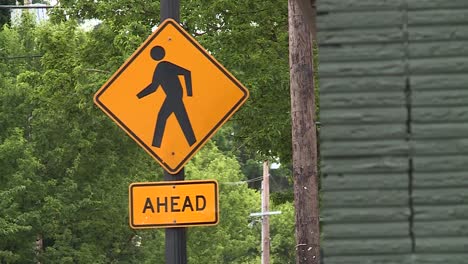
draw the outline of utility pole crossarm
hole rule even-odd
[[[275,215],[283,213],[280,211],[271,211],[269,212],[265,212],[251,213],[250,216],[253,217],[262,217],[264,216]]]

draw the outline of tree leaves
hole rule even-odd
[[[149,230],[135,231],[128,228],[128,185],[133,182],[161,181],[163,170],[92,103],[92,95],[150,33],[150,29],[159,21],[159,1],[67,1],[60,2],[64,8],[52,11],[52,22],[36,27],[27,15],[20,26],[3,28],[0,32],[0,56],[42,54],[41,58],[30,58],[0,63],[0,223],[0,262],[17,263],[47,262],[52,263],[162,263],[164,259],[164,230]],[[215,227],[196,227],[189,230],[189,256],[191,263],[257,263],[259,254],[260,232],[248,227],[250,213],[260,210],[260,194],[247,186],[240,164],[255,167],[251,159],[259,153],[263,156],[288,156],[289,110],[285,3],[280,2],[211,0],[207,1],[184,1],[182,8],[183,25],[251,90],[251,98],[246,108],[235,115],[235,121],[228,124],[224,134],[217,136],[216,142],[209,142],[186,168],[187,179],[217,179],[220,184],[221,223]],[[103,22],[89,32],[81,30],[76,19],[97,18]]]

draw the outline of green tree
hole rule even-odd
[[[235,158],[226,156],[221,153],[213,143],[206,145],[199,155],[197,155],[187,168],[187,174],[189,179],[217,179],[220,185],[220,224],[214,228],[210,227],[190,230],[189,235],[189,251],[192,255],[191,260],[195,263],[242,263],[254,259],[260,253],[255,249],[259,242],[257,236],[248,226],[248,217],[251,212],[258,211],[260,207],[260,197],[258,193],[253,190],[248,188],[247,184],[241,182],[246,178],[241,172],[239,164]]]
[[[32,108],[28,98],[28,89],[18,81],[20,73],[27,72],[35,67],[34,63],[30,64],[23,60],[13,61],[5,61],[5,58],[25,53],[23,43],[30,37],[26,31],[23,36],[18,31],[5,26],[0,32],[0,59],[0,99],[1,103],[0,108],[0,181],[0,223],[2,232],[0,234],[0,262],[7,263],[26,263],[34,258],[34,247],[35,235],[31,235],[33,227],[32,223],[38,216],[37,200],[31,195],[34,189],[41,189],[42,184],[36,185],[42,166],[40,161],[34,152],[34,148],[31,141],[30,124],[30,119]],[[32,20],[27,16],[23,16],[24,24],[30,24]]]
[[[74,20],[62,23],[49,24],[38,27],[21,25],[0,31],[0,39],[9,49],[5,54],[21,54],[26,50],[25,45],[43,55],[39,62],[34,58],[5,63],[1,61],[0,96],[1,105],[0,118],[0,163],[2,170],[0,177],[0,197],[7,197],[0,202],[0,226],[5,227],[0,235],[0,262],[13,263],[31,263],[39,261],[50,263],[126,263],[163,262],[164,254],[163,230],[133,231],[128,226],[128,185],[133,182],[156,181],[161,180],[162,171],[153,160],[92,104],[92,95],[117,68],[140,40],[140,27],[135,27],[129,32],[115,32],[106,22],[91,32],[82,32]],[[189,255],[192,263],[253,263],[258,257],[259,236],[248,227],[248,213],[259,210],[259,194],[244,184],[237,184],[245,179],[234,156],[223,154],[211,141],[193,160],[187,167],[187,179],[215,178],[220,182],[221,223],[215,227],[200,227],[189,230]],[[217,252],[214,255],[199,254],[202,252]],[[21,45],[9,45],[15,41]]]
[[[2,8],[0,10],[0,28],[1,28],[6,24],[10,24],[10,17],[11,11],[10,9]],[[15,5],[15,0],[0,0],[0,6],[9,5]]]
[[[0,166],[2,170],[0,177],[1,186],[0,195],[0,262],[4,263],[25,262],[32,257],[34,250],[33,239],[25,246],[21,244],[23,239],[28,236],[32,228],[31,223],[37,215],[37,211],[31,208],[25,209],[25,203],[28,198],[28,193],[34,186],[35,179],[41,166],[32,153],[31,147],[25,139],[20,129],[14,129],[11,133],[9,137],[4,139],[0,145]]]
[[[288,57],[287,30],[287,6],[285,1],[233,1],[220,0],[216,1],[190,1],[184,7],[181,20],[186,27],[197,36],[199,41],[209,50],[239,79],[243,82],[250,91],[251,96],[246,105],[234,116],[237,124],[235,133],[238,144],[242,144],[250,151],[273,157],[280,157],[283,162],[288,162],[290,158],[290,138]]]
[[[22,24],[15,28],[7,28],[0,32],[0,42],[11,43],[17,40],[19,44],[6,53],[14,54],[26,50],[36,50],[43,54],[39,66],[33,61],[15,61],[6,65],[1,62],[2,72],[0,95],[2,103],[0,134],[2,173],[0,194],[10,196],[11,200],[6,199],[1,205],[5,216],[0,216],[5,225],[14,222],[17,226],[8,232],[8,239],[3,241],[0,249],[5,255],[7,263],[31,263],[37,260],[44,260],[50,263],[100,263],[116,261],[138,262],[138,248],[129,242],[136,233],[127,227],[127,189],[130,182],[147,180],[152,175],[160,175],[161,171],[150,160],[141,158],[146,155],[130,141],[93,106],[92,95],[96,89],[108,77],[100,72],[88,72],[88,56],[90,36],[77,29],[76,22],[54,25],[46,25],[40,28]],[[34,247],[35,240],[39,241],[38,246]],[[12,186],[18,186],[16,191]],[[101,46],[107,45],[102,41]]]
[[[287,2],[278,0],[271,1],[247,0],[236,1],[222,0],[196,0],[192,1],[181,1],[181,24],[250,90],[250,97],[248,101],[224,128],[216,135],[215,140],[222,150],[231,155],[235,155],[241,164],[242,171],[251,179],[261,176],[261,161],[266,158],[279,158],[283,167],[289,167],[291,156],[291,138],[287,22]],[[148,29],[159,24],[159,1],[132,3],[133,9],[127,9],[128,2],[120,0],[105,0],[95,4],[88,1],[67,0],[60,3],[69,8],[68,15],[81,19],[97,18],[105,21],[114,32],[119,32],[115,42],[125,48],[129,55],[149,34]],[[122,12],[123,17],[113,15]],[[122,41],[119,36],[125,36]],[[62,16],[57,12],[57,17]],[[127,32],[128,36],[122,32]]]
[[[249,188],[242,181],[246,179],[242,174],[238,163],[235,158],[224,155],[212,142],[208,142],[206,146],[200,151],[186,167],[186,179],[216,179],[219,184],[220,223],[216,226],[204,227],[193,227],[188,229],[188,263],[254,263],[260,253],[258,250],[259,236],[255,231],[248,227],[248,218],[250,213],[260,209],[260,200],[259,193]],[[164,263],[164,230],[149,230],[137,232],[142,238],[142,250],[145,256],[144,263]]]
[[[266,156],[279,157],[286,163],[290,160],[291,152],[290,110],[288,58],[287,13],[287,2],[279,0],[270,1],[250,0],[233,1],[227,0],[198,0],[194,1],[181,1],[181,23],[206,48],[250,90],[251,96],[246,105],[235,115],[236,129],[235,134],[236,144],[245,146],[252,156],[258,152]],[[159,1],[146,2],[138,1],[106,0],[97,2],[91,1],[66,0],[60,2],[63,6],[68,8],[67,15],[81,19],[98,18],[109,24],[114,31],[135,32],[134,28],[144,28],[148,29],[158,24],[159,20]],[[59,9],[55,13],[57,20],[63,20],[65,16]],[[143,39],[150,33],[141,30],[137,35]]]
[[[287,202],[277,205],[273,206],[274,210],[281,211],[281,214],[270,217],[270,221],[271,253],[272,263],[282,264],[295,263],[296,251],[296,244],[294,234],[295,227],[293,219],[294,219],[294,206],[292,202]]]

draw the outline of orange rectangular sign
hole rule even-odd
[[[133,229],[152,228],[183,227],[198,226],[217,225],[219,218],[218,183],[214,180],[195,181],[174,181],[139,183],[134,183],[129,186],[129,216],[130,225]]]

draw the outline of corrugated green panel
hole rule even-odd
[[[446,40],[464,40],[468,39],[468,26],[464,25],[455,25],[439,26],[433,25],[435,26],[412,26],[408,28],[410,42],[419,41],[425,41]]]
[[[468,155],[446,155],[441,152],[441,155],[435,156],[416,156],[413,158],[414,172],[432,172],[443,171],[447,172],[454,171],[462,171],[467,169],[468,163]],[[468,194],[468,190],[466,193]]]
[[[381,123],[404,123],[407,118],[407,110],[402,107],[397,108],[369,108],[351,109],[344,111],[341,109],[324,109],[320,111],[321,120],[326,120],[327,124],[358,124]],[[468,107],[466,108],[467,112],[468,112]]]
[[[350,30],[318,31],[318,40],[321,45],[341,44],[348,43],[363,43],[370,44],[375,43],[398,42],[402,41],[404,38],[404,34],[400,27],[392,27],[394,28],[374,29],[362,29]],[[468,30],[459,29],[464,32],[459,34],[464,34],[468,35]]]
[[[332,255],[349,255],[372,254],[386,254],[411,253],[411,242],[409,238],[394,238],[392,239],[352,239],[342,240],[328,239],[323,242],[323,247],[325,254]]]
[[[458,172],[427,172],[423,173],[415,172],[413,175],[413,188],[447,187],[468,187],[468,173],[466,169]]]
[[[442,139],[436,140],[438,139],[428,140],[413,140],[411,143],[412,155],[424,155],[426,154],[431,155],[435,155],[439,156],[442,152],[444,156],[445,155],[459,155],[468,154],[468,136],[467,138],[453,139]],[[467,174],[466,172],[468,182],[468,171]],[[468,162],[466,166],[468,168]]]
[[[468,7],[468,2],[465,0],[406,0],[407,4],[410,9],[425,9],[429,8],[440,9],[445,8],[464,7]],[[325,0],[328,1],[330,0]]]
[[[395,10],[399,8],[404,4],[404,0],[383,0],[379,1],[373,0],[345,0],[347,1],[339,0],[321,0],[318,4],[318,8],[320,12],[335,10],[343,10],[347,11],[356,10]]]
[[[403,12],[399,11],[372,11],[368,12],[332,12],[323,14],[318,16],[317,21],[317,28],[320,30],[355,28],[380,28],[394,26],[398,26],[403,24]]]
[[[468,106],[468,89],[463,90],[459,89],[457,90],[449,90],[427,91],[414,91],[412,94],[412,98],[413,106],[423,106],[427,107],[432,106],[434,107],[439,106]]]
[[[412,122],[423,123],[441,122],[450,123],[457,123],[468,122],[468,106],[463,107],[416,107],[412,109]],[[323,116],[321,111],[320,115]]]
[[[404,57],[404,47],[402,43],[388,43],[386,44],[376,44],[370,45],[360,44],[355,44],[336,46],[326,46],[320,47],[319,54],[319,59],[321,63],[331,61],[353,61],[376,60],[380,60],[399,59]]]
[[[320,139],[324,142],[327,140],[344,140],[373,139],[394,139],[405,138],[407,133],[406,124],[403,123],[399,124],[386,124],[364,125],[329,125],[325,123],[321,125],[320,132]],[[322,119],[321,123],[326,122],[326,119]],[[347,110],[343,110],[344,112]]]
[[[361,77],[337,78],[328,78],[320,76],[320,92],[322,95],[327,93],[346,92],[391,92],[389,91],[395,92],[404,91],[405,87],[405,76],[390,76],[368,77],[363,78]]]
[[[373,76],[377,76],[394,75],[403,74],[404,70],[404,65],[403,60],[390,60],[388,61],[381,61],[359,62],[338,62],[332,63],[332,62],[320,64],[320,71],[319,69],[320,76],[327,77],[333,76],[334,77],[341,77],[364,76],[369,75]]]
[[[323,221],[325,263],[350,264],[385,264],[468,263],[468,146],[468,37],[468,0],[324,0],[319,3],[319,26],[321,93],[321,120],[320,135],[323,174],[328,176],[322,178],[323,195],[321,216]],[[411,240],[409,236],[409,193],[413,194],[413,226],[416,242],[416,255],[411,254]],[[409,32],[408,61],[403,60],[405,43],[403,25],[406,4],[412,10],[408,12]],[[408,143],[405,88],[411,89],[411,134]],[[411,185],[414,189],[409,192],[409,158],[411,154],[413,169]],[[405,62],[408,62],[410,83],[406,88]],[[401,247],[400,240],[394,241],[387,236],[402,236],[406,247]]]
[[[462,254],[464,253],[460,254],[446,253],[448,254],[417,254],[413,256],[413,260],[412,264],[462,264],[467,263],[468,257],[468,253]]]
[[[468,55],[468,41],[441,41],[439,42],[425,42],[409,43],[409,56],[412,58],[425,57],[429,57],[434,58],[432,57],[453,56],[457,56]],[[322,51],[320,49],[320,54]],[[320,56],[320,61],[322,58]]]
[[[423,206],[419,205],[414,207],[414,221],[428,221],[447,220],[460,219],[464,219],[468,220],[468,204],[464,204],[462,205],[427,205]]]
[[[326,177],[322,177],[321,182],[321,187],[323,191],[351,190],[380,189],[407,189],[408,187],[409,176],[405,173],[396,173],[394,174],[346,174],[346,176],[329,175]]]
[[[417,189],[413,190],[413,194],[412,195],[413,199],[413,203],[416,207],[419,205],[445,205],[456,204],[461,205],[468,204],[468,192],[466,188],[458,187],[460,188],[446,188],[442,189],[438,188],[436,189]]]
[[[408,144],[406,140],[401,139],[399,140],[388,140],[366,141],[354,141],[350,142],[342,141],[337,142],[329,141],[322,142],[320,147],[322,157],[345,157],[368,156],[398,155],[407,155],[409,152],[409,148]]]
[[[463,73],[468,72],[468,57],[453,57],[449,58],[440,58],[418,59],[410,59],[410,72],[413,74],[430,73],[434,73],[438,74],[443,73]]]
[[[404,172],[408,171],[408,161],[406,157],[374,157],[370,158],[364,157],[357,157],[354,159],[334,159],[330,158],[326,159],[322,162],[322,172],[327,173],[340,173],[344,175],[347,173],[367,173],[380,172],[385,173],[400,172]]]
[[[374,223],[350,224],[327,224],[323,225],[322,234],[325,239],[353,238],[378,238],[407,237],[409,236],[409,224],[406,220],[402,222]]]
[[[468,89],[468,74],[431,74],[429,75],[419,75],[421,76],[414,75],[410,76],[410,84],[412,90],[435,90],[433,89],[442,90],[451,89],[455,88],[459,88]]]
[[[330,207],[340,208],[355,207],[386,207],[404,206],[408,204],[408,190],[358,190],[356,191],[329,191],[324,194],[322,200],[322,204],[325,208]]]
[[[412,126],[412,132],[413,138],[417,139],[424,138],[466,138],[468,134],[468,124],[464,123],[455,123],[435,124],[437,123],[431,124],[421,124],[414,123]]]
[[[357,256],[327,256],[325,251],[325,259],[324,263],[329,264],[413,264],[412,260],[410,255],[400,254],[377,255]]]
[[[468,236],[464,237],[460,237],[430,238],[417,238],[415,245],[415,252],[418,253],[468,253]]]
[[[433,237],[456,236],[466,236],[468,240],[468,222],[465,218],[465,220],[436,221],[415,221],[413,225],[413,230],[416,237],[418,239],[426,237]]]
[[[400,222],[408,220],[410,214],[410,210],[406,204],[405,206],[397,207],[368,208],[324,208],[320,213],[323,220],[328,224],[333,223],[355,223],[388,222]],[[468,211],[466,211],[467,216],[468,215]]]
[[[410,27],[414,25],[434,25],[457,24],[468,24],[468,9],[438,9],[436,10],[432,10],[410,11],[408,13],[408,23]]]
[[[376,93],[370,93],[353,93],[343,94],[345,93],[337,94],[325,94],[320,97],[320,102],[321,108],[325,109],[336,108],[356,108],[360,107],[364,108],[381,107],[404,107],[405,103],[405,94],[400,92]]]

